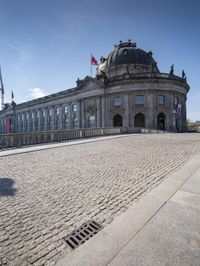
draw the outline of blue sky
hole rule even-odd
[[[193,120],[200,120],[200,92],[199,88],[200,54],[200,1],[196,0],[149,0],[131,1],[103,0],[99,1],[93,0],[0,0],[0,59],[5,89],[5,98],[7,102],[11,101],[11,91],[14,90],[15,100],[18,103],[40,96],[52,93],[75,86],[76,80],[90,74],[90,52],[98,59],[103,55],[107,55],[120,40],[125,41],[129,39],[136,41],[138,47],[147,51],[152,50],[160,71],[168,74],[171,64],[175,64],[175,75],[180,75],[184,68],[191,89],[188,95],[187,109],[189,118]]]

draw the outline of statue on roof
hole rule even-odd
[[[172,75],[174,74],[174,64],[172,64],[170,68],[170,70],[169,74]]]
[[[186,75],[183,69],[182,72],[182,78],[185,79],[186,77]]]

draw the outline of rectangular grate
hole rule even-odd
[[[65,238],[64,236],[64,241],[69,245],[71,249],[74,249],[78,247],[84,243],[88,240],[103,228],[103,226],[92,220],[90,220],[82,225],[78,228],[73,231],[68,235]]]

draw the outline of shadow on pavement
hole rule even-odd
[[[13,196],[16,194],[16,190],[17,189],[13,188],[13,186],[15,182],[13,179],[9,178],[0,178],[0,197],[3,196]]]

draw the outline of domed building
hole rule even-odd
[[[178,77],[174,75],[173,64],[169,74],[164,73],[160,73],[151,51],[147,52],[136,47],[136,43],[132,43],[130,41],[125,43],[120,42],[108,56],[107,58],[101,57],[101,63],[97,69],[97,78],[101,80],[103,79],[106,87],[106,94],[108,99],[108,110],[106,115],[108,119],[107,123],[111,126],[123,126],[129,128],[130,131],[138,127],[159,129],[163,130],[183,132],[186,131],[186,105],[187,93],[189,90],[184,71],[182,73],[182,77]]]
[[[128,133],[137,131],[141,128],[147,128],[164,130],[169,131],[182,132],[186,131],[186,104],[187,94],[189,90],[184,71],[181,77],[174,75],[173,64],[169,73],[161,73],[151,51],[147,52],[139,48],[129,40],[128,42],[120,42],[106,57],[102,57],[96,71],[96,77],[94,78],[87,76],[82,80],[78,79],[76,87],[34,100],[19,104],[6,104],[0,114],[0,133],[60,130],[78,128],[103,127],[124,127],[128,129]]]

